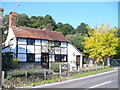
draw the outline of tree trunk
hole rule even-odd
[[[110,58],[107,58],[107,66],[110,66]]]

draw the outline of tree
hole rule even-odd
[[[28,27],[30,23],[30,21],[29,17],[25,14],[17,14],[17,18],[18,20],[17,25],[19,26],[23,26]]]
[[[9,71],[10,69],[14,69],[19,67],[19,59],[15,58],[14,57],[15,54],[12,52],[5,52],[3,53],[2,54],[3,62],[2,63],[2,67],[3,71]]]
[[[90,36],[86,36],[84,39],[85,41],[83,42],[85,50],[83,51],[86,52],[89,54],[89,58],[97,59],[95,60],[98,61],[102,61],[107,58],[107,59],[111,59],[109,58],[116,54],[116,49],[118,45],[118,37],[117,39],[115,32],[116,34],[117,28],[110,28],[110,26],[106,24],[107,25],[103,25],[102,23],[101,27],[96,26],[93,31],[93,29],[91,29],[88,25],[87,28],[89,30],[88,32]]]
[[[78,50],[83,51],[84,47],[82,43],[83,41],[84,36],[80,34],[68,34],[70,35],[66,35],[66,38],[74,45],[76,45],[74,46],[78,48],[76,49],[80,49]]]
[[[58,23],[57,23],[56,27],[57,25],[57,29],[55,31],[61,32],[63,35],[73,34],[74,29],[71,25],[67,23],[68,24],[64,24],[60,22]]]
[[[117,52],[117,54],[112,58],[119,59],[120,59],[120,28],[118,28],[117,34],[118,40],[119,38],[118,43],[118,47],[116,48]]]
[[[53,18],[51,17],[53,16],[48,15],[44,16],[46,17],[38,16],[39,17],[33,16],[30,18],[31,24],[29,24],[29,27],[35,28],[39,28],[42,29],[46,28],[53,31],[54,30],[56,29],[56,24]]]
[[[3,36],[2,41],[4,42],[6,40],[8,29],[8,25],[9,21],[8,23],[9,17],[10,16],[6,15],[3,17],[3,21],[5,28],[3,30]],[[5,34],[5,32],[6,32],[6,33]]]
[[[88,29],[85,27],[89,24],[82,23],[78,26],[77,27],[75,30],[76,33],[81,33],[83,35],[88,34]]]

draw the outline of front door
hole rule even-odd
[[[80,65],[80,55],[77,55],[76,58],[76,62],[77,70]]]
[[[49,54],[47,53],[42,53],[41,56],[41,61],[42,59],[41,63],[42,67],[48,69],[49,67]]]

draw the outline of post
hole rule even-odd
[[[70,64],[68,64],[68,78],[70,75],[69,74],[70,68]]]
[[[61,77],[61,72],[62,74],[61,69],[61,64],[59,64],[59,69],[60,79]]]
[[[6,72],[2,71],[2,85],[4,85],[4,77],[5,73]]]
[[[110,66],[110,58],[108,56],[107,61],[107,66]]]
[[[25,76],[27,80],[28,75],[26,70],[25,72]]]
[[[44,80],[48,79],[47,78],[45,68],[44,71]]]
[[[3,23],[3,11],[4,11],[1,7],[0,9],[0,89],[2,89],[2,35]]]

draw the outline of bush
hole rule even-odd
[[[6,52],[2,54],[2,60],[3,58],[2,63],[2,70],[5,71],[9,71],[10,69],[14,69],[18,67],[19,67],[19,59],[15,58],[14,57],[15,54],[12,52]]]
[[[51,64],[50,67],[51,65],[50,69],[53,71],[58,73],[59,71],[59,65],[62,64],[69,64],[66,62],[53,62],[49,64]]]
[[[59,64],[61,63],[53,62],[49,64],[51,64],[51,65],[50,69],[55,72],[59,72]]]
[[[19,66],[19,61],[21,61],[17,58],[13,58],[12,64],[13,66],[13,68],[18,68]]]
[[[38,77],[36,76],[40,77],[44,75],[44,73],[45,71],[47,75],[52,74],[52,72],[51,71],[46,69],[42,69],[39,67],[35,67],[31,66],[31,68],[22,68],[11,70],[7,72],[7,78],[18,77],[27,77],[25,76],[30,77],[35,77],[33,76]],[[27,74],[27,75],[26,76],[26,74]]]

